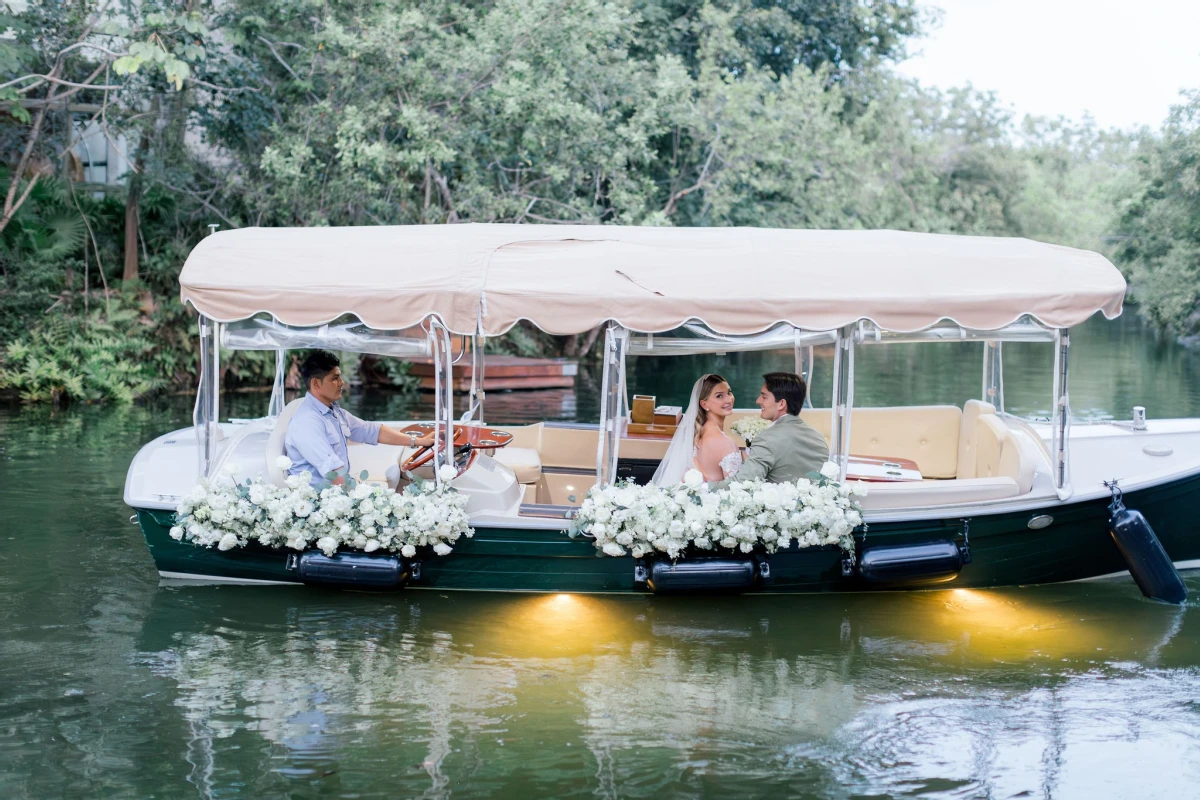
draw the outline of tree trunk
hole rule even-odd
[[[125,214],[124,241],[124,268],[122,277],[123,281],[133,281],[139,278],[139,203],[145,159],[144,155],[149,143],[148,133],[144,130],[141,136],[132,174],[129,179],[128,193]]]

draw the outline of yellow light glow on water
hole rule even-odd
[[[1109,633],[1104,627],[1087,622],[1054,603],[1041,603],[1018,596],[1019,590],[994,591],[957,588],[934,593],[939,602],[930,612],[931,621],[969,654],[991,659],[1014,660],[1092,656],[1105,651]]]
[[[494,607],[495,615],[486,625],[496,636],[501,649],[508,653],[529,657],[575,655],[623,638],[631,615],[630,603],[586,594],[550,593],[515,596]]]

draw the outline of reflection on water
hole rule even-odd
[[[1024,590],[694,601],[557,595],[521,596],[421,593],[387,596],[234,588],[164,588],[155,593],[129,655],[128,672],[154,687],[144,712],[177,720],[177,734],[150,747],[145,759],[174,761],[203,797],[243,783],[251,796],[293,793],[417,796],[500,794],[633,796],[906,793],[921,791],[949,796],[1088,796],[1108,785],[1164,797],[1195,778],[1200,693],[1193,609],[1174,609],[1141,601],[1132,585],[1110,583]],[[128,744],[119,733],[107,745],[119,750]]]
[[[160,587],[146,548],[120,499],[125,467],[140,443],[190,420],[190,397],[129,409],[0,409],[0,797],[626,797],[703,796],[1173,798],[1188,796],[1200,776],[1200,612],[1147,603],[1128,580],[1025,589],[701,600],[410,592],[389,596],[284,588]],[[1111,414],[1140,399],[1160,414],[1199,414],[1195,357],[1120,333],[1106,362],[1097,340],[1077,339],[1074,402]],[[942,401],[897,356],[875,396]],[[948,365],[935,387],[971,392],[977,369],[961,379]],[[563,396],[536,401],[571,418],[587,406],[585,383],[574,411]],[[233,417],[256,413],[266,396],[242,395],[230,402]],[[388,406],[377,416],[408,417],[408,399],[370,399]],[[514,419],[535,402],[515,393],[502,397]],[[765,355],[739,377],[743,396],[767,361]],[[1200,596],[1200,575],[1187,578],[1193,597]]]

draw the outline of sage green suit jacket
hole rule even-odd
[[[818,472],[829,456],[829,448],[823,436],[796,416],[784,415],[754,438],[743,466],[732,476],[714,486],[721,489],[731,482],[761,479],[775,483],[788,482],[807,477],[810,472]]]

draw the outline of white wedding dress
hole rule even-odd
[[[651,481],[656,485],[666,487],[679,484],[688,470],[699,469],[696,465],[697,449],[695,442],[695,428],[696,418],[699,407],[699,392],[707,375],[703,375],[694,384],[689,403],[685,411],[664,457]],[[722,458],[719,465],[724,478],[728,478],[740,468],[742,463],[740,451],[736,448]]]

